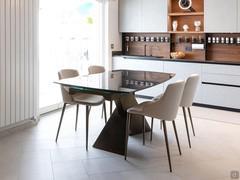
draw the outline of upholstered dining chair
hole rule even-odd
[[[59,124],[55,141],[57,142],[64,114],[65,110],[67,104],[74,105],[76,105],[77,109],[76,110],[76,114],[75,131],[77,130],[78,118],[79,105],[85,105],[86,107],[86,150],[88,150],[88,139],[89,121],[89,117],[90,111],[92,106],[95,106],[103,104],[104,111],[105,117],[105,123],[106,121],[106,108],[104,99],[102,96],[84,93],[80,93],[70,94],[69,89],[68,87],[62,86],[61,87],[62,96],[64,104],[62,110],[61,116]],[[64,69],[60,71],[59,70],[58,75],[60,80],[63,79],[71,78],[79,76],[79,74],[77,70],[71,69]]]
[[[170,121],[172,122],[178,146],[179,153],[181,156],[181,150],[178,137],[177,132],[175,121],[181,100],[185,83],[184,81],[178,81],[176,82],[168,85],[168,86],[165,91],[161,96],[162,97],[155,99],[157,100],[143,102],[127,110],[126,132],[125,145],[125,161],[127,157],[127,151],[129,132],[129,127],[131,119],[131,115],[133,114],[142,115],[143,117],[143,139],[146,139],[144,138],[145,128],[145,123],[144,116],[146,116],[158,119],[162,121],[163,122],[163,126],[165,141],[167,151],[169,166],[170,172],[172,172],[171,160],[170,155],[167,132],[166,121]]]
[[[105,72],[105,68],[103,66],[97,65],[92,65],[88,67],[88,70],[89,74],[96,74]],[[112,113],[112,107],[113,99],[112,101],[111,97],[105,97],[105,101],[106,100],[110,102],[110,116]],[[102,116],[103,118],[103,113],[104,111],[102,108]]]
[[[180,103],[180,105],[182,108],[184,116],[185,123],[188,139],[189,146],[191,149],[191,144],[189,132],[188,127],[186,111],[186,107],[188,110],[188,112],[191,125],[193,134],[195,137],[195,132],[193,123],[192,118],[190,107],[192,106],[193,102],[196,92],[198,84],[200,78],[198,74],[192,74],[187,78],[184,89],[182,99]]]

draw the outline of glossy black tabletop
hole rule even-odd
[[[148,88],[165,82],[172,78],[175,74],[169,73],[156,72],[144,71],[122,70],[116,70],[98,74],[86,75],[55,81],[55,83],[69,87],[73,89],[88,90],[93,90],[109,92],[116,93],[129,93],[134,92]]]

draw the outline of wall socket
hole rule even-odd
[[[114,49],[114,44],[111,44],[111,49]]]

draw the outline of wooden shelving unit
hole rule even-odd
[[[178,1],[174,0],[168,0],[168,31],[171,33],[178,33],[178,31],[180,31],[179,33],[203,33],[204,27],[204,0],[192,0],[192,9],[193,7],[194,11],[185,11],[181,9],[178,5]],[[195,21],[201,21],[201,27],[200,25],[201,31],[199,32],[195,32],[194,20]],[[178,26],[177,31],[173,31],[172,24],[173,21],[177,21],[178,22]],[[182,32],[183,30],[183,25],[185,25],[185,24],[189,26],[189,31],[187,32]]]
[[[205,61],[206,57],[206,53],[205,49],[192,49],[192,44],[195,43],[204,44],[205,42],[204,25],[204,0],[192,0],[192,7],[193,11],[189,11],[183,10],[179,7],[178,2],[179,1],[173,0],[168,0],[168,31],[171,35],[171,52],[179,51],[183,51],[186,54],[185,58],[190,59],[196,59]],[[194,21],[199,21],[201,22],[200,31],[195,31]],[[177,21],[178,25],[177,31],[173,31],[173,29],[172,25],[173,21]],[[188,25],[189,29],[187,32],[183,31],[183,27],[184,25]],[[199,36],[201,40],[199,42]],[[197,39],[196,41],[194,40]]]

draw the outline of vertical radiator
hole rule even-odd
[[[27,120],[35,118],[38,116],[38,11],[39,4],[38,0],[0,0],[0,128],[6,127]]]

